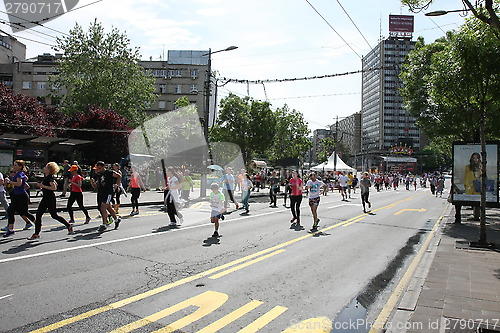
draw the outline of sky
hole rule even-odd
[[[27,46],[27,57],[33,57],[43,53],[56,53],[50,46],[55,44],[55,37],[61,37],[78,23],[85,28],[96,19],[109,31],[114,27],[127,34],[133,46],[139,47],[143,60],[159,59],[170,50],[220,50],[234,45],[239,49],[212,54],[212,69],[217,72],[219,77],[241,80],[291,79],[344,73],[361,70],[361,58],[377,45],[381,37],[387,39],[389,14],[415,15],[415,27],[414,40],[420,35],[429,43],[444,35],[446,31],[456,29],[463,23],[464,17],[456,13],[430,18],[421,13],[413,14],[397,0],[220,0],[80,0],[73,10],[39,27],[13,34]],[[256,100],[269,101],[274,109],[287,105],[301,112],[312,130],[327,127],[336,121],[361,110],[361,73],[330,78],[259,84],[229,83],[217,90],[219,99],[233,93],[240,97],[249,96]],[[458,0],[438,0],[425,11],[462,9],[462,2]],[[0,20],[8,20],[3,2],[0,6]],[[1,30],[11,33],[9,25],[0,24]]]

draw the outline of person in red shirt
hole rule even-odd
[[[293,218],[290,223],[295,224],[295,227],[300,227],[300,207],[302,200],[303,185],[303,181],[300,177],[297,171],[292,171],[292,177],[289,181],[289,186],[291,190],[290,200],[291,204],[290,206]]]
[[[91,219],[86,208],[84,207],[82,186],[83,182],[83,178],[81,170],[77,165],[72,165],[69,170],[71,173],[72,177],[70,181],[69,187],[71,188],[71,193],[68,199],[67,205],[67,209],[70,217],[69,223],[74,223],[74,215],[72,207],[75,201],[76,201],[79,207],[86,216],[85,224],[89,223]]]

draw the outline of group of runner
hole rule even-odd
[[[42,225],[42,216],[47,210],[51,217],[65,226],[69,235],[74,233],[73,226],[75,222],[74,218],[73,205],[76,201],[85,216],[85,225],[92,219],[84,205],[82,188],[84,179],[81,168],[75,161],[73,165],[64,165],[64,190],[60,197],[65,197],[66,190],[71,190],[66,207],[69,215],[69,221],[57,213],[56,205],[57,199],[55,193],[58,186],[56,176],[60,169],[56,162],[48,162],[43,169],[43,179],[35,184],[42,191],[42,197],[34,217],[28,210],[29,196],[27,191],[31,187],[28,183],[26,164],[23,160],[16,160],[14,164],[9,177],[0,176],[0,193],[4,193],[9,188],[11,202],[7,207],[5,216],[8,220],[8,225],[1,230],[5,232],[3,237],[9,237],[15,234],[14,226],[16,214],[22,217],[26,222],[24,230],[28,230],[35,225],[34,234],[27,239],[34,240],[39,239]],[[109,225],[114,224],[114,229],[118,229],[122,218],[118,214],[120,202],[120,195],[125,192],[121,182],[122,176],[119,164],[115,163],[109,170],[104,162],[98,161],[92,170],[90,184],[97,192],[97,203],[102,222],[98,229],[99,233],[105,231]],[[137,171],[132,171],[127,190],[131,192],[132,211],[131,215],[139,214],[139,207],[138,200],[141,189],[146,190]],[[5,196],[1,195],[3,207]]]

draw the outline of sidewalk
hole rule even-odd
[[[468,242],[479,240],[479,221],[472,221],[472,210],[462,209],[462,224],[453,224],[455,211],[454,207],[444,219],[441,232],[431,244],[427,250],[428,257],[424,257],[407,288],[391,321],[393,327],[398,323],[405,323],[404,329],[391,329],[386,332],[406,332],[410,333],[437,332],[458,332],[462,333],[483,332],[500,332],[500,252],[499,248],[500,240],[500,211],[496,209],[487,209],[487,242],[496,244],[497,250],[484,250],[469,247]]]

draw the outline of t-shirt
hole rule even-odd
[[[130,187],[133,188],[140,188],[139,174],[137,172],[133,172],[131,175],[130,182]]]
[[[47,186],[51,186],[51,183],[55,181],[55,179],[54,175],[49,175],[45,176],[41,183],[43,185]],[[47,188],[42,188],[42,193],[44,197],[48,197],[55,196],[55,194],[53,190],[45,189]]]
[[[182,190],[187,191],[189,191],[191,188],[193,182],[191,177],[189,176],[184,176],[182,182],[181,181],[182,189]]]
[[[252,184],[251,180],[247,179],[246,180],[242,180],[241,187],[242,185],[242,191],[249,191],[253,186],[253,182]]]
[[[20,171],[13,176],[12,179],[13,182],[17,182],[19,177],[20,178],[22,179],[22,184],[19,186],[14,186],[14,188],[13,193],[17,195],[26,193],[25,187],[27,179],[27,177],[23,171]]]
[[[349,179],[347,183],[347,185],[352,185],[353,183],[354,176],[353,175],[349,175],[347,176]]]
[[[369,193],[369,187],[371,186],[371,182],[370,179],[366,178],[362,178],[360,182],[360,188],[362,193],[364,194]]]
[[[340,176],[339,180],[341,188],[342,187],[347,187],[349,181],[349,177],[345,175],[341,175],[343,176]]]
[[[232,192],[235,188],[235,179],[233,175],[231,174],[226,174],[222,177],[224,184],[224,188],[227,190],[231,190]]]
[[[279,178],[278,178],[274,176],[269,179],[270,186],[274,189],[280,188],[279,187]]]
[[[303,183],[303,180],[299,178],[293,178],[289,180],[289,185],[291,188],[291,195],[295,196],[302,195],[302,191],[301,191],[300,187]]]
[[[320,190],[323,185],[324,187],[324,183],[322,181],[318,180],[312,181],[313,180],[308,180],[305,186],[309,188],[309,198],[311,199],[316,198],[320,196]]]
[[[109,194],[113,193],[113,185],[117,183],[113,176],[114,172],[110,170],[105,170],[104,173],[100,174],[97,175],[98,192],[100,193],[104,193]]]
[[[179,189],[175,189],[174,187],[178,186],[178,184],[179,182],[177,177],[173,176],[168,178],[168,182],[169,186],[170,194],[175,202],[179,202],[180,201],[179,194]]]
[[[81,181],[83,181],[83,177],[81,175],[77,174],[78,175],[73,176],[72,180],[71,178],[72,183],[77,183]],[[77,186],[73,184],[71,184],[71,190],[72,192],[76,192],[80,193],[82,192],[82,188]]]
[[[224,195],[222,192],[218,192],[218,193],[211,192],[210,195],[210,205],[212,210],[214,211],[221,212],[224,207],[225,196]]]

